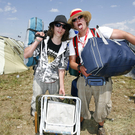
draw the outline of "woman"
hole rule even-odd
[[[27,58],[32,56],[35,57],[40,54],[40,56],[37,67],[35,70],[35,72],[33,84],[33,95],[31,103],[31,108],[32,110],[31,115],[34,116],[34,113],[36,109],[35,106],[36,97],[41,94],[45,94],[48,89],[50,95],[51,94],[60,94],[65,95],[64,85],[64,81],[65,69],[67,65],[68,61],[68,51],[67,44],[66,40],[68,40],[69,36],[70,25],[67,22],[67,20],[65,16],[63,15],[58,15],[54,20],[54,21],[49,24],[49,30],[48,30],[46,39],[42,43],[43,38],[37,36],[34,43],[32,43],[32,45],[24,49],[24,57]],[[36,34],[44,37],[46,35],[42,32],[37,32]],[[41,42],[41,53],[38,46]],[[44,45],[43,50],[42,48],[44,42]]]

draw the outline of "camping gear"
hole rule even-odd
[[[30,18],[28,23],[28,27],[26,32],[25,47],[26,47],[32,44],[35,40],[35,36],[36,32],[41,32],[42,31],[43,33],[44,29],[44,22],[40,19],[36,17],[32,17],[34,18]],[[24,57],[24,61],[25,65],[29,67],[32,66],[36,65],[39,58],[39,54],[37,57],[33,57],[33,56],[29,58],[25,59]],[[41,48],[41,45],[38,45],[39,48]],[[44,38],[43,36],[42,38]]]
[[[38,128],[34,131],[38,134],[43,135],[44,133],[48,133],[65,134],[73,134],[80,135],[80,118],[81,104],[81,100],[77,97],[68,96],[52,95],[40,95],[42,96],[38,96],[36,101],[36,103],[41,105],[37,106],[36,104],[37,109],[36,107],[35,123],[36,123],[40,124],[37,126],[36,124],[35,127]],[[40,113],[40,119],[38,123],[37,121],[39,118],[37,114]],[[76,102],[72,101],[75,100],[76,100]],[[38,100],[39,103],[37,103]]]
[[[11,38],[0,36],[0,75],[3,74],[8,74],[20,72],[24,72],[25,71],[29,69],[24,65],[23,60],[23,42],[19,41],[16,40]]]
[[[86,71],[89,75],[89,73],[95,76],[101,76],[108,77],[122,75],[127,73],[134,67],[135,63],[135,56],[134,52],[130,49],[126,41],[125,40],[121,41],[116,41],[118,42],[109,39],[105,39],[101,33],[97,27],[97,29],[101,36],[101,38],[94,37],[89,39],[81,54],[83,61],[84,66],[88,70]]]

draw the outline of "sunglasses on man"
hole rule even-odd
[[[56,28],[57,27],[61,27],[61,25],[63,29],[66,29],[66,25],[64,24],[59,23],[55,23]]]
[[[84,15],[81,15],[79,16],[78,17],[73,19],[72,22],[76,22],[78,18],[79,21],[83,16]]]

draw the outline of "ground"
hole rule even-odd
[[[33,124],[33,122],[34,118],[30,116],[30,105],[32,94],[33,72],[32,68],[29,69],[29,70],[22,73],[11,74],[7,75],[1,75],[0,78],[0,135],[35,135],[35,128]],[[131,78],[123,76],[118,76],[116,77],[112,77],[113,84],[112,101],[113,103],[112,110],[105,122],[105,128],[107,132],[108,135],[135,135],[135,85],[135,81]],[[81,135],[95,135],[97,131],[97,124],[94,120],[93,118],[90,120],[85,120],[84,123],[81,133]],[[72,80],[76,77],[70,76],[67,71],[67,76],[65,76],[65,86],[66,94],[70,94],[71,84]],[[93,114],[95,108],[94,107],[94,101],[92,97],[92,100],[90,104],[90,110]]]

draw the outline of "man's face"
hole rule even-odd
[[[55,24],[54,25],[54,35],[55,35],[62,38],[63,34],[64,36],[65,30],[66,25],[64,23],[60,22],[59,22]]]
[[[76,29],[79,31],[86,29],[87,25],[86,26],[86,22],[83,16],[81,15],[77,15],[79,16],[75,16],[72,20],[75,30]]]

